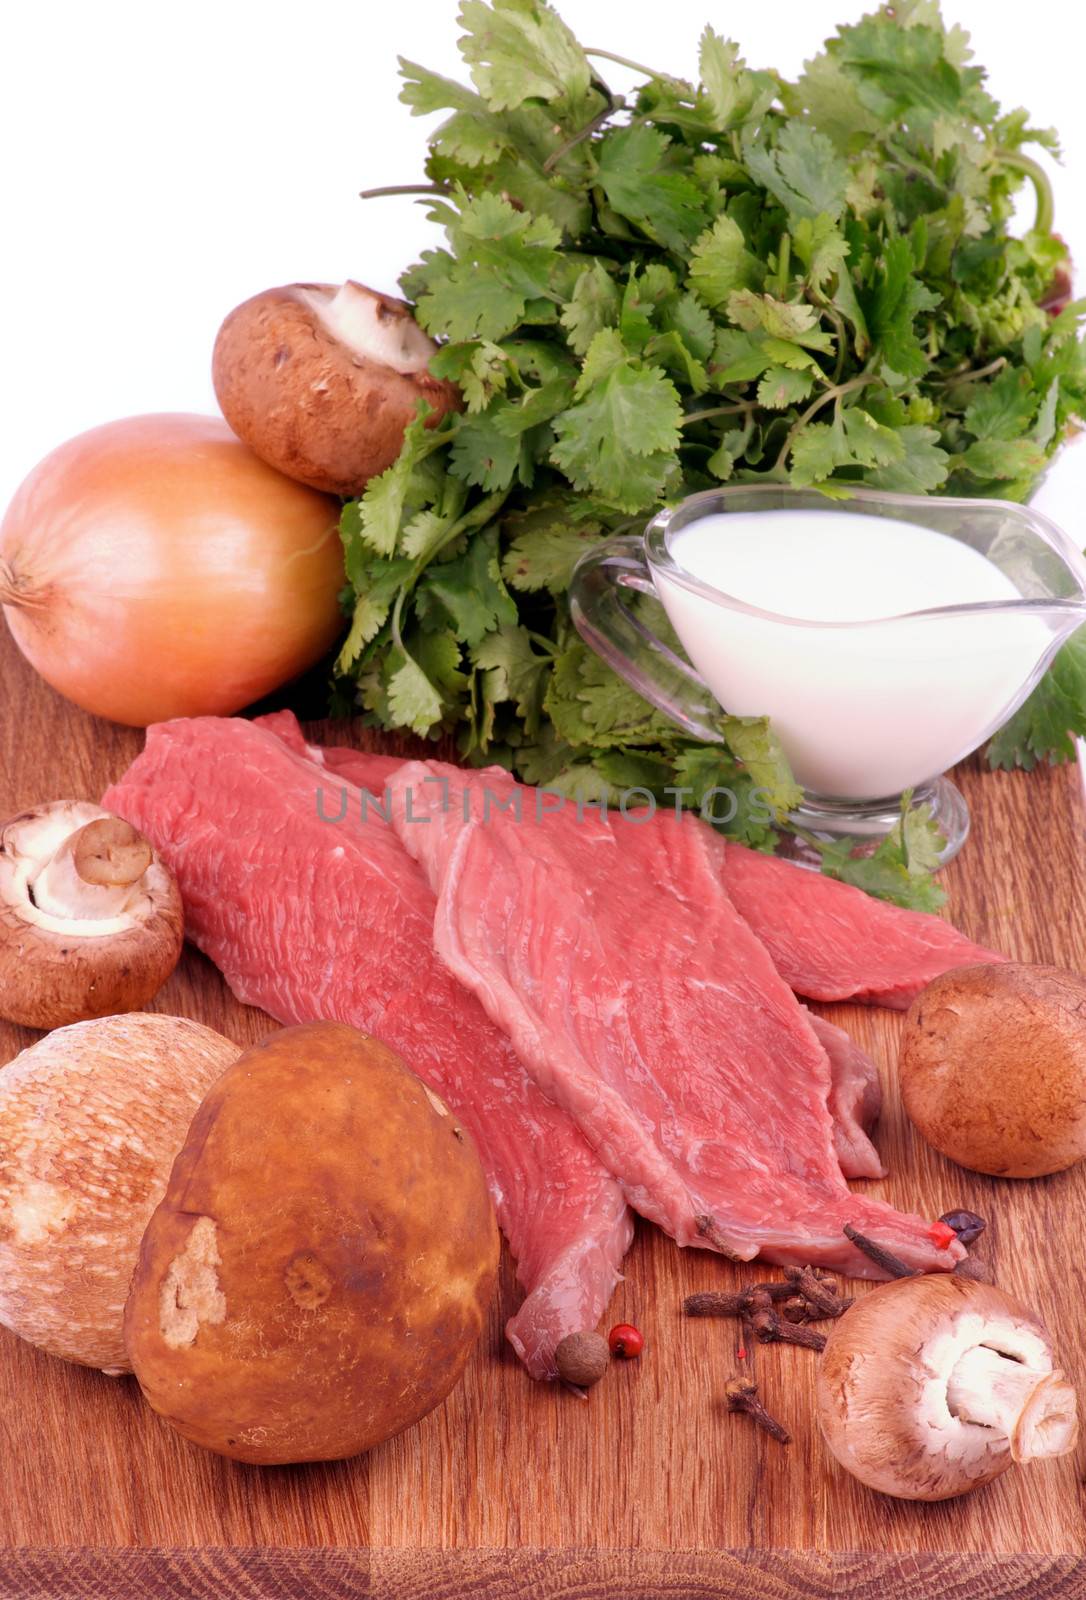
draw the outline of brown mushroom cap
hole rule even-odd
[[[433,426],[462,403],[457,386],[430,376],[426,366],[437,347],[418,327],[406,303],[352,282],[343,285],[297,284],[268,289],[243,303],[227,316],[218,334],[213,355],[213,383],[224,417],[241,439],[267,463],[302,483],[346,497],[359,493],[370,478],[385,470],[398,456],[406,427],[415,418],[420,398],[432,408],[425,425]]]
[[[189,1019],[139,1013],[96,1020],[57,1030],[24,1051],[0,1073],[0,1324],[53,1355],[114,1373],[131,1370],[123,1342],[123,1305],[148,1219],[165,1192],[171,1169],[201,1099],[238,1055],[237,1045]]]
[[[145,1232],[124,1316],[127,1347],[146,1400],[184,1436],[202,1446],[256,1465],[338,1459],[372,1448],[421,1418],[443,1399],[457,1381],[482,1331],[496,1282],[500,1243],[482,1168],[466,1130],[390,1049],[344,1024],[321,1022],[286,1028],[241,1055],[206,1096],[175,1163],[169,1185]]]
[[[1016,1462],[1070,1451],[1077,1433],[1075,1392],[1054,1367],[1050,1338],[1042,1324],[1024,1307],[996,1287],[949,1274],[903,1279],[883,1286],[857,1302],[834,1326],[820,1361],[817,1383],[818,1419],[828,1447],[843,1467],[875,1490],[902,1498],[930,1501],[952,1497],[987,1483]]]
[[[899,1061],[904,1109],[925,1139],[944,1155],[971,1170],[1004,1177],[1029,1178],[1059,1171],[1086,1157],[1086,977],[1055,967],[1009,963],[957,969],[934,979],[913,1003],[906,1021]]]
[[[141,1009],[160,989],[178,962],[183,940],[183,914],[179,892],[171,874],[132,825],[85,801],[59,801],[26,811],[0,827],[0,1016],[22,1026],[46,1030],[81,1021]]]

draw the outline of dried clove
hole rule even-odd
[[[710,1246],[733,1263],[742,1264],[744,1259],[735,1250],[710,1216],[703,1214],[695,1217],[694,1221],[698,1234],[707,1240]]]
[[[891,1252],[864,1235],[847,1223],[843,1230],[846,1237],[863,1253],[892,1278],[906,1278],[920,1275]]]
[[[780,1319],[772,1309],[764,1309],[756,1312],[751,1319],[751,1326],[760,1343],[789,1343],[820,1352],[826,1347],[826,1337],[812,1328]]]
[[[814,1321],[839,1317],[853,1301],[838,1295],[832,1274],[808,1266],[785,1268],[786,1279],[754,1283],[739,1291],[708,1291],[688,1296],[684,1302],[685,1314],[697,1317],[744,1317],[767,1304],[778,1303],[789,1308],[784,1314],[790,1322]]]
[[[974,1213],[963,1209],[947,1212],[939,1219],[955,1233],[963,1246],[968,1246],[974,1242],[987,1227],[986,1220]]]
[[[786,1277],[815,1314],[810,1320],[839,1317],[851,1302],[838,1296],[833,1277],[806,1265],[802,1268],[785,1268]]]
[[[771,1282],[763,1284],[755,1284],[739,1292],[708,1291],[690,1295],[683,1301],[686,1315],[697,1317],[721,1317],[744,1316],[750,1311],[752,1302],[751,1298],[755,1291],[761,1291],[769,1295],[771,1299],[786,1299],[794,1294],[794,1286],[789,1282]]]
[[[743,1413],[782,1444],[791,1444],[791,1436],[787,1429],[768,1412],[757,1396],[757,1385],[748,1379],[736,1376],[729,1380],[725,1387],[725,1398],[729,1411]]]

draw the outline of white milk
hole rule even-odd
[[[761,618],[692,592],[655,570],[660,598],[694,665],[725,709],[736,715],[770,715],[803,788],[826,797],[875,800],[935,778],[979,743],[997,723],[1053,638],[1045,620],[1008,611],[909,619],[903,613],[981,602],[1021,601],[1012,580],[983,555],[947,535],[918,525],[866,514],[829,509],[716,513],[679,529],[668,539],[672,558],[686,572],[724,595],[777,615]],[[797,621],[863,623],[860,627],[806,627]]]

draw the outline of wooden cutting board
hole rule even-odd
[[[708,1252],[679,1251],[656,1229],[642,1223],[609,1319],[636,1322],[648,1339],[641,1361],[616,1365],[587,1402],[528,1380],[501,1336],[518,1294],[507,1258],[486,1336],[454,1395],[418,1427],[354,1462],[259,1470],[211,1456],[181,1440],[142,1404],[136,1383],[62,1364],[0,1331],[0,1596],[339,1596],[354,1595],[633,1597],[850,1595],[854,1599],[1086,1595],[1086,1527],[1081,1455],[1012,1473],[969,1498],[933,1506],[898,1503],[870,1494],[827,1459],[811,1415],[815,1356],[796,1349],[757,1349],[756,1374],[766,1401],[795,1435],[784,1449],[723,1409],[722,1389],[733,1359],[731,1324],[682,1318],[684,1295],[751,1277]],[[1043,1313],[1071,1376],[1086,1380],[1086,1167],[1027,1185],[970,1176],[925,1148],[904,1122],[893,1082],[899,1016],[856,1007],[827,1008],[880,1062],[889,1095],[878,1139],[892,1175],[871,1192],[931,1216],[962,1205],[991,1218],[986,1248],[999,1282]],[[959,775],[973,811],[974,835],[946,876],[952,917],[968,935],[1020,958],[1081,968],[1086,958],[1084,811],[1077,769],[1006,775],[967,766]],[[66,705],[32,675],[0,629],[0,819],[33,802],[72,796],[95,799],[140,750],[140,734],[100,723]],[[210,964],[190,951],[155,1006],[199,1019],[245,1045],[273,1027],[264,1015],[237,1005]],[[0,1024],[0,1063],[32,1041],[31,1034]],[[312,726],[343,743],[351,729]]]

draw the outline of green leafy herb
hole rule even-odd
[[[937,911],[946,901],[945,891],[932,881],[931,874],[936,868],[943,840],[933,823],[930,808],[926,805],[911,806],[910,793],[903,796],[902,815],[888,836],[870,853],[853,855],[849,841],[825,842],[811,838],[810,843],[820,853],[822,870],[829,875],[875,895],[925,911]]]
[[[1086,737],[1086,631],[1080,629],[1061,649],[1048,675],[992,741],[989,755],[993,765],[1000,767],[1022,766],[1031,769],[1039,762],[1056,763],[1073,760],[1075,756],[1074,737]]]
[[[794,84],[745,63],[736,44],[706,27],[697,46],[697,80],[645,68],[625,99],[604,84],[605,52],[587,53],[545,0],[461,0],[462,51],[473,87],[403,61],[403,100],[417,113],[447,113],[429,136],[427,208],[446,237],[401,279],[421,324],[441,342],[432,370],[461,385],[466,410],[430,429],[422,416],[407,431],[399,460],[343,510],[342,532],[354,617],[338,662],[337,702],[352,694],[374,724],[456,734],[467,760],[501,762],[528,780],[603,798],[627,786],[682,795],[730,835],[767,849],[798,792],[766,721],[721,716],[722,743],[700,746],[653,709],[586,647],[574,630],[566,596],[576,561],[610,535],[638,532],[659,505],[720,482],[812,486],[839,497],[862,485],[893,492],[1024,498],[1086,405],[1083,306],[1043,310],[1065,260],[1044,175],[1023,146],[1054,148],[1054,136],[992,102],[960,28],[945,28],[935,0],[902,0],[837,31]],[[999,766],[1067,759],[1086,724],[1086,644],[1076,637],[990,749]],[[907,904],[933,907],[937,833],[921,807],[871,856],[826,846],[824,869]],[[1014,195],[1026,181],[1037,190],[1036,224],[1019,238],[1009,231]],[[634,616],[667,633],[659,606],[631,592]]]

